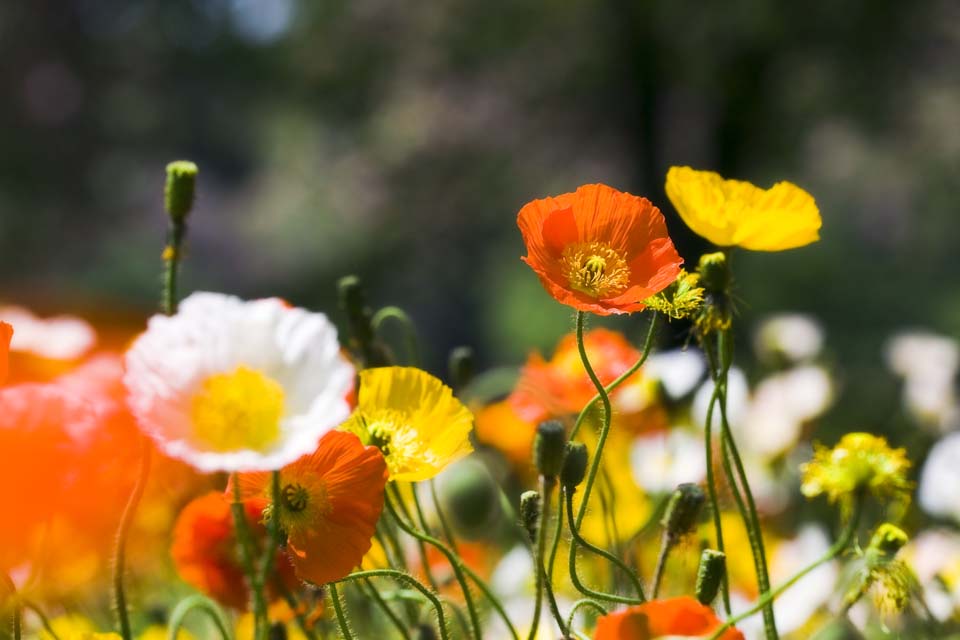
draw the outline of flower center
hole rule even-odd
[[[615,297],[628,288],[630,271],[626,261],[616,250],[603,242],[574,243],[564,248],[561,257],[561,265],[562,273],[572,288],[595,298],[606,298]]]
[[[281,497],[283,501],[283,506],[287,509],[293,512],[299,512],[304,510],[307,506],[309,499],[309,495],[304,487],[299,484],[288,484],[281,490]]]
[[[315,474],[296,474],[293,479],[282,478],[283,484],[281,490],[278,510],[271,510],[270,517],[276,512],[279,516],[279,526],[289,534],[296,534],[306,531],[315,531],[323,528],[326,516],[330,513],[331,508],[326,482],[322,477]]]
[[[192,400],[193,439],[201,445],[218,452],[227,452],[248,449],[262,452],[268,449],[280,436],[280,421],[284,412],[284,393],[280,384],[261,373],[242,365],[232,372],[212,375],[205,380]]]

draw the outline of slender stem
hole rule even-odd
[[[658,314],[653,312],[641,356],[634,364],[604,388],[607,395],[611,393],[635,373],[645,362],[651,352]],[[569,436],[570,441],[574,439],[586,417],[599,400],[601,402],[601,394],[598,392],[583,408],[577,418]]]
[[[238,476],[234,472],[231,482],[233,489],[233,500],[231,505],[238,550],[244,572],[247,577],[251,594],[254,620],[254,636],[255,640],[261,640],[266,630],[266,604],[261,583],[254,562],[254,543],[248,525],[240,488]]]
[[[715,532],[717,548],[720,552],[725,553],[721,514],[717,493],[713,462],[712,424],[714,408],[717,401],[719,388],[716,384],[708,406],[705,428],[705,446],[707,485]],[[721,583],[723,605],[727,616],[732,614],[728,577],[725,571]]]
[[[845,528],[835,543],[818,559],[792,576],[788,580],[771,591],[763,594],[751,608],[728,620],[711,635],[709,640],[717,640],[724,631],[768,606],[785,591],[806,575],[821,565],[833,559],[846,549],[852,541],[856,533],[862,512],[863,500],[862,495],[856,494],[854,498],[854,508]]]
[[[343,639],[344,640],[353,640],[353,635],[349,627],[349,623],[346,616],[336,582],[329,582],[330,596],[335,612],[336,617]]]
[[[557,510],[556,525],[551,545],[547,567],[547,581],[552,584],[556,558],[565,520],[564,516],[563,489],[557,492]]]
[[[171,315],[175,312],[177,304],[177,287],[179,267],[183,241],[186,231],[186,223],[171,218],[168,233],[167,245],[164,254],[163,284],[160,305],[161,312],[167,315]]]
[[[555,478],[540,475],[540,484],[541,506],[537,531],[537,542],[533,552],[534,566],[536,574],[535,603],[533,618],[527,640],[534,640],[537,634],[542,610],[542,605],[545,577],[545,570],[543,560],[545,555],[546,539],[546,531],[549,520],[552,492],[556,484]]]
[[[459,551],[451,528],[441,507],[440,501],[437,493],[435,483],[433,477],[429,481],[431,496],[435,511],[439,520],[444,537],[453,551],[459,555]]]
[[[471,579],[504,622],[513,639],[520,640],[519,634],[509,617],[501,602],[495,595],[490,588],[475,571],[465,564],[461,567],[466,574]]]
[[[316,635],[307,620],[296,598],[279,579],[275,581],[275,586],[293,613],[299,627],[308,640],[316,640]]]
[[[197,594],[188,597],[180,601],[173,610],[170,616],[167,635],[168,640],[176,640],[187,614],[194,610],[198,610],[206,614],[212,620],[218,631],[222,640],[230,640],[230,635],[222,613],[217,605],[207,597]]]
[[[573,626],[576,613],[582,608],[587,606],[592,607],[595,611],[601,615],[606,615],[607,611],[601,604],[591,599],[585,598],[576,601],[572,606],[567,619],[567,629],[573,632]]]
[[[123,640],[132,640],[132,633],[127,605],[126,595],[123,582],[125,573],[126,557],[125,551],[130,529],[137,509],[142,498],[148,481],[151,463],[152,452],[148,436],[141,436],[141,446],[139,471],[136,482],[123,511],[115,542],[113,572],[114,602],[118,618],[118,622]]]
[[[409,361],[412,366],[420,366],[419,347],[415,326],[412,320],[407,313],[400,308],[395,306],[386,306],[377,311],[372,317],[371,324],[374,332],[378,332],[385,320],[392,318],[400,323],[403,328],[406,345]]]
[[[423,540],[415,537],[421,559],[422,570],[430,585],[434,591],[439,591],[439,587],[436,581],[431,568],[425,544]],[[388,490],[392,492],[405,518],[409,519],[412,524],[413,521],[411,515],[404,504],[402,496],[396,483],[391,483]],[[421,526],[428,531],[419,502],[416,498],[416,490],[415,486],[411,486],[412,491],[417,512],[420,519]]]
[[[22,614],[22,610],[23,606],[16,588],[15,584],[9,576],[5,573],[0,572],[0,578],[9,593],[5,599],[10,601],[11,605],[11,625],[14,640],[21,640]],[[6,604],[2,599],[0,603]]]
[[[382,597],[369,579],[365,579],[361,584],[365,585],[365,590],[370,594],[381,610],[385,613],[404,640],[410,640],[410,636],[406,626],[397,614],[391,609],[389,605]]]
[[[442,605],[436,594],[422,584],[410,575],[403,572],[390,569],[378,569],[352,573],[336,582],[330,583],[331,593],[335,592],[335,584],[375,577],[389,577],[414,588],[424,595],[432,604],[437,613],[441,640],[449,640],[446,620]]]
[[[474,636],[478,640],[483,636],[475,604],[464,574],[462,562],[448,547],[438,540],[417,530],[399,515],[390,495],[386,495],[385,504],[399,526],[403,531],[424,543],[431,544],[443,554],[451,565],[458,583],[464,595],[464,599],[467,607]]]
[[[569,570],[571,579],[577,589],[586,596],[602,600],[626,604],[640,604],[646,601],[642,587],[636,575],[618,558],[606,551],[591,544],[581,537],[577,529],[574,525],[573,493],[565,488],[568,524],[573,538],[570,548],[574,550],[579,545],[609,560],[626,572],[638,594],[640,598],[633,598],[600,592],[591,589],[582,584],[577,573],[576,558],[575,552],[571,552],[569,556]]]
[[[655,600],[658,596],[667,559],[673,546],[673,538],[668,532],[664,532],[659,552],[653,581],[651,598]]]
[[[718,386],[720,390],[719,403],[721,418],[722,438],[728,449],[730,458],[733,461],[746,504],[745,522],[751,546],[760,594],[770,592],[770,583],[762,532],[756,507],[743,464],[731,431],[727,415],[727,374],[729,367],[721,361],[722,371]],[[771,601],[763,610],[764,627],[767,640],[778,640],[779,636],[777,631],[774,612]],[[731,476],[731,484],[734,488],[734,495],[737,495],[736,486],[737,482]],[[720,348],[721,360],[725,358],[725,349]]]
[[[281,498],[280,473],[276,470],[271,473],[271,502],[274,506],[273,514],[267,523],[268,542],[260,561],[259,585],[267,585],[276,555],[276,549],[282,543],[281,532],[277,516]]]

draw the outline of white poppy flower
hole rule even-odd
[[[315,450],[320,437],[343,422],[351,412],[346,397],[353,384],[354,368],[341,354],[335,328],[323,314],[292,307],[276,297],[248,302],[220,293],[196,293],[181,302],[177,315],[152,317],[147,329],[127,351],[125,380],[131,409],[141,426],[169,456],[181,459],[204,472],[275,470]]]

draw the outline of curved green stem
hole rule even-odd
[[[379,607],[387,616],[391,622],[398,631],[404,640],[410,640],[410,636],[406,626],[397,614],[391,609],[389,605],[382,597],[368,578],[361,583],[370,594]]]
[[[278,518],[274,517],[270,517],[267,523],[268,540],[261,558],[261,564],[259,570],[259,584],[266,585],[273,567],[276,555],[276,549],[282,544],[281,535]],[[279,505],[281,500],[280,473],[276,470],[271,473],[271,503],[274,505]]]
[[[440,501],[437,493],[434,478],[430,478],[429,484],[433,505],[441,526],[441,529],[447,542],[453,551],[459,555],[459,551],[451,528],[441,507]]]
[[[227,626],[222,613],[217,605],[207,597],[197,594],[188,597],[180,601],[172,611],[169,622],[167,636],[168,640],[176,640],[187,614],[196,609],[206,614],[212,621],[216,627],[222,640],[230,640],[231,636],[227,630]]]
[[[716,384],[707,411],[705,431],[706,481],[715,532],[717,548],[720,552],[725,553],[721,516],[717,493],[713,462],[712,424],[714,410],[718,397],[719,388]],[[728,577],[725,571],[721,582],[722,598],[725,612],[728,616],[732,614]]]
[[[536,638],[542,611],[542,602],[546,579],[546,572],[544,561],[546,551],[547,533],[547,528],[549,521],[552,492],[556,485],[556,478],[540,476],[540,484],[541,506],[537,531],[537,544],[533,551],[534,567],[536,574],[535,607],[530,629],[527,640],[532,640]],[[562,617],[559,621],[562,630],[564,630]]]
[[[436,581],[431,568],[425,544],[423,540],[415,537],[421,559],[422,570],[430,586],[434,591],[439,592],[439,587]],[[396,483],[392,483],[388,486],[388,490],[392,492],[405,518],[412,523],[414,522],[404,503],[403,498]],[[411,493],[413,494],[415,507],[419,518],[421,527],[428,532],[425,519],[423,513],[416,495],[416,487],[411,484]]]
[[[729,424],[726,407],[727,397],[727,375],[728,367],[722,363],[722,371],[718,386],[720,390],[719,403],[721,417],[722,439],[736,468],[736,480],[730,472],[728,457],[724,456],[726,472],[730,478],[730,483],[745,523],[751,547],[760,594],[764,594],[770,591],[770,583],[762,532],[755,503],[740,455],[734,440]],[[767,640],[778,640],[779,636],[777,631],[774,612],[771,601],[763,610],[764,627]],[[737,479],[742,487],[746,509],[742,508],[744,500],[740,499],[737,489]],[[724,350],[720,349],[722,355]]]
[[[478,640],[482,637],[482,631],[475,604],[464,574],[462,562],[448,547],[438,540],[426,534],[419,531],[413,526],[409,524],[401,517],[393,503],[392,496],[386,495],[385,504],[397,523],[400,529],[423,543],[431,544],[443,554],[451,565],[458,583],[464,595],[464,599],[468,610],[474,637]]]
[[[123,582],[124,578],[126,559],[125,551],[130,529],[137,509],[142,498],[148,481],[151,463],[152,451],[148,437],[144,435],[141,439],[141,450],[139,472],[136,482],[123,511],[114,549],[113,580],[114,602],[121,634],[123,640],[132,640],[132,632],[130,624],[125,590]]]
[[[599,603],[593,600],[586,598],[575,601],[567,617],[567,629],[572,631],[576,613],[582,608],[586,606],[590,606],[602,616],[607,614],[606,609]]]
[[[434,607],[437,613],[441,640],[449,640],[446,619],[442,604],[436,594],[422,584],[410,575],[403,572],[390,569],[376,569],[352,573],[341,579],[330,584],[331,594],[335,593],[336,584],[376,577],[389,577],[414,588],[426,597]],[[352,636],[344,636],[348,639]],[[335,597],[334,601],[339,600]],[[339,610],[336,604],[335,608]]]
[[[855,495],[853,511],[847,524],[837,541],[818,559],[789,578],[786,582],[761,596],[753,607],[728,620],[711,635],[709,640],[717,640],[725,631],[739,622],[753,615],[772,604],[775,599],[809,573],[821,565],[835,558],[849,546],[855,536],[862,512],[863,500],[861,495]]]
[[[593,545],[582,538],[574,524],[573,493],[565,488],[568,524],[573,540],[569,557],[569,570],[571,579],[577,589],[586,596],[601,600],[626,604],[640,604],[645,602],[642,586],[637,577],[622,561],[606,551]],[[578,576],[575,550],[577,545],[582,546],[592,552],[602,556],[616,565],[626,572],[638,593],[639,598],[631,598],[614,594],[609,594],[593,590],[583,585]]]
[[[354,637],[350,629],[348,620],[347,620],[340,594],[337,588],[337,582],[332,582],[328,584],[330,591],[330,597],[334,608],[337,621],[343,640],[353,640]]]
[[[505,609],[500,601],[495,595],[490,588],[475,571],[465,564],[461,568],[480,590],[505,624],[513,639],[520,640],[519,634],[509,617]]]
[[[406,345],[409,361],[412,366],[420,366],[419,347],[415,326],[408,314],[399,307],[395,306],[386,306],[377,311],[372,317],[371,324],[374,332],[378,332],[385,321],[392,318],[400,323],[403,328]]]
[[[641,356],[634,364],[603,389],[607,395],[611,393],[635,373],[645,362],[651,353],[658,313],[653,312]],[[583,408],[577,418],[569,436],[569,440],[573,440],[579,431],[584,420],[596,403],[602,399],[601,393],[598,392]],[[580,319],[582,311],[578,315],[578,325],[581,325],[582,334],[582,323]]]

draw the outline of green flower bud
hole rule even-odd
[[[472,379],[474,375],[474,352],[472,348],[468,346],[460,346],[455,348],[450,352],[448,364],[452,386],[456,389],[460,389],[467,385]]]
[[[179,223],[184,221],[192,208],[195,194],[195,187],[198,170],[197,166],[193,162],[181,160],[169,163],[166,168],[165,201],[166,210],[173,221]]]
[[[696,586],[696,597],[701,604],[709,605],[716,597],[726,572],[725,553],[708,548],[703,550],[698,568]]]
[[[661,523],[667,536],[673,539],[679,538],[693,530],[695,526],[705,499],[704,491],[697,484],[691,483],[681,483],[675,490],[670,499]]]
[[[520,502],[520,514],[521,524],[527,533],[531,542],[536,541],[539,521],[541,510],[541,497],[538,491],[526,491],[521,495]]]
[[[708,293],[721,294],[728,292],[732,279],[726,255],[721,251],[702,255],[699,260],[698,269],[700,276],[700,284]]]
[[[448,514],[455,530],[463,537],[469,539],[478,539],[489,536],[501,513],[498,488],[484,464],[467,458],[459,462],[442,477],[442,481],[438,488],[440,500],[444,513]]]
[[[586,445],[579,442],[568,442],[566,445],[566,451],[560,477],[562,485],[568,489],[571,490],[578,486],[584,479],[588,462],[588,454]]]
[[[369,310],[366,305],[365,294],[360,278],[355,275],[349,275],[341,278],[338,282],[338,298],[340,308],[351,317],[362,316],[365,312],[369,314]]]
[[[562,469],[565,452],[566,437],[564,425],[556,420],[550,420],[539,423],[537,431],[534,441],[534,464],[542,476],[549,478],[554,478],[558,476]]]

